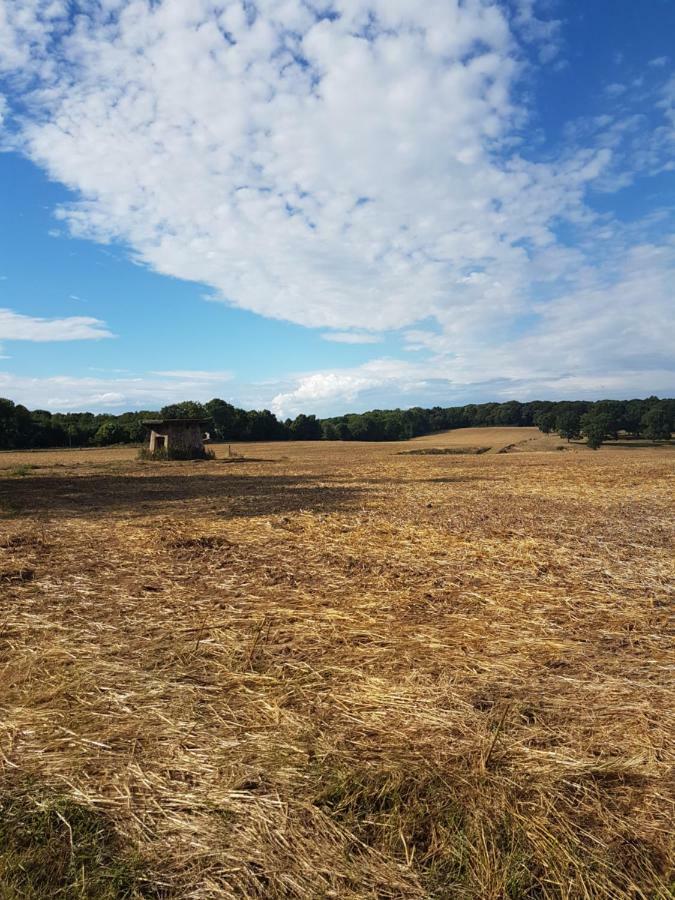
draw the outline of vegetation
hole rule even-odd
[[[192,448],[159,448],[151,452],[147,447],[141,447],[138,453],[138,458],[142,460],[169,461],[178,461],[211,460],[215,458],[215,453],[210,447]]]
[[[607,454],[526,452],[527,446],[558,443],[529,429],[519,453],[404,456],[388,444],[293,443],[256,450],[257,461],[142,466],[124,449],[44,454],[30,477],[0,477],[0,672],[0,896],[5,900],[128,898],[294,900],[661,900],[672,897],[673,693],[670,624],[675,573],[671,449]],[[498,446],[514,435],[464,429],[412,445]],[[2,461],[20,466],[22,453]]]
[[[0,795],[0,896],[9,900],[41,900],[56,896],[65,900],[135,900],[160,896],[144,879],[139,857],[125,846],[109,818],[104,814],[65,795],[42,790],[38,785],[29,784],[13,784]]]
[[[541,401],[474,404],[449,408],[377,410],[319,420],[315,416],[302,414],[282,422],[269,410],[246,411],[217,398],[204,404],[188,401],[168,406],[159,411],[130,412],[119,415],[83,413],[53,413],[43,410],[31,411],[6,399],[0,399],[0,449],[103,446],[142,442],[146,435],[142,420],[160,415],[168,417],[201,417],[212,420],[211,435],[217,441],[337,440],[366,441],[398,441],[458,428],[493,426],[538,426],[543,433],[555,432],[568,441],[585,436],[592,447],[598,447],[607,439],[617,439],[620,433],[653,441],[667,441],[675,427],[675,400],[651,397],[626,401]]]

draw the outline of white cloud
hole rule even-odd
[[[416,329],[406,333],[411,349],[426,349],[432,356],[420,363],[380,359],[355,368],[302,374],[273,399],[272,409],[286,416],[302,412],[331,413],[350,407],[362,409],[378,405],[378,392],[405,406],[410,394],[425,398],[425,404],[451,405],[472,400],[620,396],[669,395],[675,386],[675,364],[672,351],[672,336],[675,332],[675,306],[672,302],[672,286],[675,282],[675,239],[663,244],[644,244],[610,254],[602,270],[585,272],[586,285],[536,308],[537,320],[528,330],[506,342],[485,343],[482,339],[456,341],[450,329],[435,331]]]
[[[669,57],[665,56],[660,56],[650,60],[648,64],[651,67],[658,68],[662,68],[668,65],[669,61]]]
[[[151,374],[169,378],[185,379],[206,382],[212,381],[219,382],[230,380],[233,376],[231,372],[225,371],[176,370],[170,370],[168,371],[156,371]]]
[[[74,233],[104,240],[118,237],[128,242],[140,258],[161,272],[209,284],[232,304],[266,315],[316,327],[381,329],[402,327],[428,316],[450,316],[470,303],[491,309],[493,298],[466,289],[465,274],[479,268],[499,287],[501,313],[520,308],[527,297],[529,255],[555,242],[554,223],[562,217],[581,218],[584,188],[607,165],[607,154],[585,151],[560,163],[530,164],[507,147],[524,112],[514,106],[511,94],[520,70],[516,34],[551,44],[558,26],[535,17],[533,2],[521,2],[512,28],[498,3],[451,0],[336,0],[337,18],[318,20],[301,0],[271,0],[257,4],[257,16],[236,0],[214,7],[210,0],[165,0],[160,4],[125,3],[116,18],[92,11],[65,34],[33,4],[31,44],[18,27],[16,43],[44,86],[23,96],[33,114],[23,118],[22,148],[55,178],[80,192],[82,199],[59,212]],[[58,52],[43,53],[44,32],[57,33]]]
[[[381,342],[382,338],[375,334],[364,332],[327,332],[320,335],[324,340],[332,342],[350,344],[375,344]]]
[[[279,417],[293,416],[301,412],[315,412],[347,405],[378,389],[394,390],[401,393],[424,389],[430,369],[396,360],[381,359],[373,361],[352,369],[317,372],[300,376],[292,388],[273,397],[270,407]]]
[[[379,331],[404,328],[429,358],[420,363],[379,360],[355,369],[310,373],[256,395],[281,410],[353,402],[382,389],[410,397],[416,390],[472,391],[471,385],[554,391],[551,385],[617,384],[623,375],[626,393],[652,377],[655,391],[670,370],[672,352],[664,341],[671,302],[672,260],[665,219],[656,241],[647,220],[633,234],[609,214],[596,215],[586,201],[589,187],[615,192],[641,175],[668,171],[675,146],[675,80],[661,86],[658,101],[637,84],[607,84],[603,101],[608,109],[570,128],[565,146],[536,162],[522,132],[529,112],[516,99],[525,65],[523,46],[545,63],[560,54],[562,23],[537,17],[535,0],[516,0],[509,5],[483,0],[338,0],[330,4],[297,0],[128,2],[109,0],[69,20],[65,2],[0,0],[0,59],[23,110],[13,139],[17,147],[80,197],[58,213],[72,233],[103,241],[122,239],[140,260],[162,273],[207,284],[223,301],[264,315],[324,329],[323,339],[340,343],[375,343]],[[77,406],[95,397],[201,397],[228,374],[178,370],[153,374],[138,387],[70,382]],[[97,319],[69,319],[71,327],[105,332]],[[658,57],[651,61],[651,79],[664,64]],[[55,320],[40,327],[58,333]]]
[[[8,309],[0,309],[0,340],[17,340],[39,342],[45,342],[83,340],[109,338],[114,336],[107,328],[103,321],[89,317],[41,318],[20,314]]]
[[[0,396],[8,397],[31,408],[47,408],[55,411],[108,409],[117,411],[142,408],[156,409],[168,404],[189,399],[205,402],[228,389],[227,375],[219,381],[214,379],[207,380],[187,374],[183,378],[165,377],[156,374],[84,377],[63,375],[48,377],[31,377],[0,371]]]

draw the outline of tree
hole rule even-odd
[[[625,431],[637,438],[640,437],[642,430],[642,419],[645,413],[645,402],[638,399],[628,401],[625,405],[623,420],[623,427]]]
[[[244,439],[248,436],[246,416],[245,412],[222,400],[215,398],[205,404],[205,410],[214,423],[214,436],[219,440],[227,441]]]
[[[593,412],[604,417],[607,424],[607,434],[617,441],[619,432],[624,426],[624,417],[625,403],[621,401],[607,400],[602,400],[595,403],[592,408]]]
[[[534,418],[534,423],[542,433],[548,434],[555,430],[556,424],[556,413],[552,410],[545,410],[547,411],[542,411],[536,414]]]
[[[323,436],[321,423],[316,418],[316,416],[312,415],[299,414],[290,426],[291,439],[296,440],[320,440]]]
[[[129,436],[126,428],[114,419],[103,423],[94,434],[94,443],[101,446],[105,446],[127,441]]]
[[[208,414],[204,405],[195,401],[184,401],[179,403],[173,404],[163,407],[160,411],[161,418],[208,418]]]
[[[595,411],[591,411],[583,415],[580,422],[581,433],[586,437],[588,446],[592,449],[598,449],[605,440],[610,430],[612,422],[609,415]]]
[[[670,439],[672,428],[672,423],[664,404],[660,403],[651,407],[644,415],[642,419],[642,425],[644,430],[644,434],[647,439],[653,441],[666,441]]]
[[[504,426],[520,426],[522,423],[522,404],[517,401],[508,401],[499,405],[493,416],[493,421],[495,425]]]
[[[558,415],[556,422],[556,430],[561,438],[565,438],[568,442],[573,439],[579,439],[581,432],[581,425],[580,427],[581,417],[574,409],[567,409]]]
[[[16,423],[15,404],[11,400],[0,398],[0,449],[13,449],[16,445]]]

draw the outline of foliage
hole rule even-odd
[[[99,445],[106,446],[113,444],[128,442],[129,434],[122,424],[114,420],[109,420],[101,425],[97,430],[94,436],[94,442]]]
[[[322,438],[323,434],[321,424],[314,415],[308,415],[301,414],[288,426],[291,439],[296,440],[317,440]]]
[[[0,449],[25,449],[51,447],[75,447],[144,442],[145,436],[144,419],[161,416],[177,418],[188,417],[210,419],[213,424],[210,430],[212,439],[222,442],[298,440],[397,441],[457,428],[491,426],[536,426],[544,433],[556,432],[568,440],[578,439],[582,431],[581,420],[584,415],[601,416],[602,428],[593,428],[594,442],[602,429],[601,442],[609,438],[616,439],[620,432],[636,438],[643,434],[649,440],[668,440],[675,418],[675,400],[652,397],[646,399],[588,401],[541,401],[470,404],[464,406],[381,410],[353,413],[321,420],[312,415],[299,414],[294,420],[281,421],[269,410],[244,410],[216,397],[204,404],[187,401],[163,407],[160,411],[127,412],[120,415],[83,413],[51,413],[45,410],[31,410],[0,397]]]
[[[157,449],[152,452],[146,447],[142,447],[139,451],[138,458],[147,461],[163,461],[172,460],[176,461],[185,460],[211,460],[215,459],[215,453],[212,449],[207,447],[186,449],[174,448],[167,449],[163,447]]]
[[[165,406],[159,411],[162,418],[207,418],[208,414],[204,405],[194,401],[184,401],[179,403]]]
[[[569,441],[580,437],[580,424],[581,416],[578,411],[572,408],[566,408],[561,411],[556,420],[556,430],[560,437],[565,438]]]
[[[588,446],[592,449],[598,449],[606,439],[611,430],[612,422],[611,418],[609,414],[596,411],[591,411],[582,416],[580,424],[582,433],[586,438]]]
[[[645,437],[650,440],[658,442],[669,440],[673,427],[673,422],[664,404],[658,403],[651,407],[643,416],[641,422],[644,432]]]
[[[554,431],[556,427],[556,416],[554,412],[549,410],[542,410],[533,417],[533,424],[537,426],[542,433],[548,434]]]

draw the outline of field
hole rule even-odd
[[[528,429],[470,429],[402,444],[266,444],[217,447],[217,460],[198,463],[143,463],[132,449],[0,453],[0,899],[19,898],[466,898],[488,900],[507,898],[664,898],[672,896],[673,624],[674,448],[604,448],[596,453]]]

